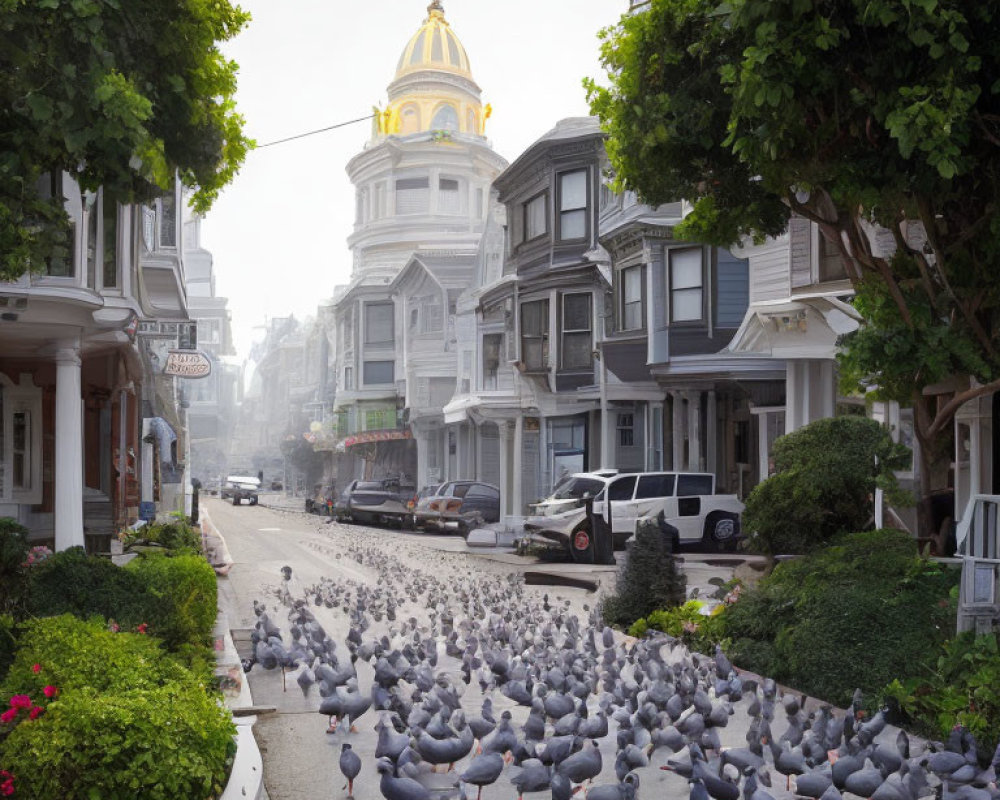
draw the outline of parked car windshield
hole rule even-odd
[[[556,500],[581,499],[587,492],[595,496],[604,486],[604,482],[598,479],[582,477],[572,477],[558,485],[553,493],[552,498]]]

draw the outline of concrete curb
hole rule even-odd
[[[206,509],[202,508],[199,513],[199,517],[202,534],[203,547],[207,558],[218,576],[226,576],[234,561],[229,552],[224,539],[212,521],[210,515]]]

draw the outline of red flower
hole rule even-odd
[[[32,671],[36,674],[40,672],[41,670],[41,666],[39,663],[35,663],[32,667]]]
[[[12,722],[16,717],[18,712],[18,708],[11,708],[1,714],[0,715],[0,722],[6,724]]]
[[[32,704],[30,696],[21,694],[22,695],[13,695],[10,699],[10,707],[14,709],[21,708],[30,708]]]
[[[0,770],[0,779],[3,779],[0,783],[0,796],[9,796],[14,794],[14,776],[8,770]]]
[[[32,720],[36,719],[44,710],[42,707],[36,706],[31,708],[29,712],[29,719]]]
[[[46,698],[51,698],[55,696],[58,691],[57,687],[50,685],[44,686],[43,692]]]
[[[144,622],[136,627],[136,632],[140,634],[147,634],[148,624]]]

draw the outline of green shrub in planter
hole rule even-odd
[[[915,674],[954,629],[955,608],[948,598],[958,579],[958,570],[918,557],[915,539],[905,532],[885,530],[846,535],[821,552],[778,565],[772,574],[742,593],[742,597],[723,614],[733,662],[829,702],[845,707],[858,686],[869,696],[876,696],[891,680]]]
[[[228,763],[234,749],[234,727],[227,710],[208,694],[172,683],[150,690],[103,693],[85,689],[61,693],[37,719],[20,723],[0,746],[0,763],[16,776],[17,795],[45,800],[115,800],[129,798],[156,800],[217,797],[224,785]]]
[[[724,638],[724,622],[722,617],[725,607],[721,605],[716,607],[711,614],[702,614],[705,603],[696,599],[690,599],[682,605],[671,608],[654,611],[647,617],[637,620],[628,631],[631,636],[641,637],[651,630],[662,632],[681,640],[691,651],[709,654],[714,654],[716,644],[726,645]]]
[[[149,632],[163,639],[167,647],[173,650],[185,644],[210,645],[212,632],[217,615],[217,588],[215,572],[203,556],[193,554],[170,556],[162,554],[145,554],[128,563],[124,571],[135,577],[141,585],[146,596],[143,605]]]
[[[187,685],[189,691],[201,691],[193,675],[174,658],[163,650],[156,638],[148,635],[110,631],[103,620],[95,619],[84,621],[68,615],[36,619],[23,623],[14,661],[0,690],[6,695],[19,694],[39,695],[45,685],[54,685],[64,692],[87,688],[100,692],[117,692],[158,688],[166,684]]]
[[[35,616],[46,616],[70,613],[85,618],[96,615],[115,621],[124,629],[132,629],[143,622],[148,613],[144,606],[145,598],[143,583],[136,574],[122,569],[107,559],[86,555],[83,548],[75,547],[55,554],[29,571],[28,611]]]
[[[805,553],[821,547],[838,534],[868,528],[874,511],[874,494],[876,487],[885,489],[887,501],[895,505],[912,504],[912,497],[899,489],[893,470],[904,468],[911,458],[909,449],[893,442],[889,431],[873,420],[864,417],[844,416],[818,420],[776,440],[774,446],[775,475],[761,482],[747,498],[743,524],[752,548],[768,554]]]

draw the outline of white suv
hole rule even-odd
[[[708,473],[660,472],[618,474],[606,473],[582,473],[571,476],[572,484],[561,484],[550,498],[536,505],[539,513],[525,520],[525,530],[528,535],[564,545],[575,561],[592,563],[594,556],[591,527],[585,508],[587,498],[593,498],[593,511],[602,515],[611,528],[614,546],[620,549],[634,533],[639,519],[656,516],[663,511],[666,522],[677,529],[679,543],[703,542],[711,549],[721,549],[733,545],[740,536],[740,519],[744,506],[735,495],[715,495],[715,475]]]

